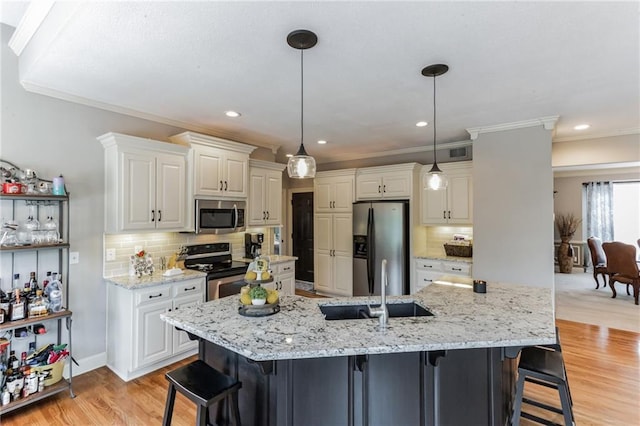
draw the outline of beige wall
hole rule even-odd
[[[617,163],[640,162],[640,134],[617,136],[604,138],[579,140],[553,143],[552,148],[552,166],[557,167]]]

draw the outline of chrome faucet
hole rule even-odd
[[[389,314],[386,302],[386,288],[388,283],[387,272],[386,265],[387,267],[387,260],[383,259],[381,263],[381,304],[379,308],[373,308],[369,305],[369,315],[373,317],[379,317],[379,329],[386,329],[387,324],[388,322]]]

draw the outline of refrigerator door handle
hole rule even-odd
[[[373,295],[374,291],[375,255],[375,241],[374,210],[371,206],[368,211],[367,230],[367,246],[367,279],[369,290],[369,294]]]

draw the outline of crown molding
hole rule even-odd
[[[640,135],[640,128],[632,128],[628,129],[622,129],[609,132],[594,133],[572,136],[552,139],[554,143],[559,143],[564,142],[584,140],[608,138],[620,136],[631,135]]]
[[[275,155],[281,146],[257,141],[246,142],[242,141],[237,141],[234,136],[227,132],[187,122],[147,113],[132,109],[83,97],[70,93],[49,88],[25,81],[21,81],[21,85],[30,92],[63,100],[124,115],[130,116],[187,130],[206,134],[234,142],[247,144],[268,149]]]
[[[18,57],[23,52],[29,42],[40,27],[46,17],[49,13],[55,2],[51,0],[40,0],[36,1],[31,1],[8,43],[8,45]]]
[[[554,177],[574,177],[581,176],[604,175],[627,173],[638,173],[640,178],[640,161],[636,161],[634,162],[602,163],[596,164],[588,164],[552,167]]]
[[[550,116],[533,119],[514,122],[488,126],[484,126],[469,128],[466,129],[469,134],[472,141],[477,139],[480,134],[510,130],[537,126],[542,125],[545,130],[554,130],[556,123],[560,116],[556,115],[557,116]]]

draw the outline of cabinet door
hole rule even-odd
[[[194,195],[217,196],[223,194],[223,170],[222,172],[224,158],[223,153],[218,150],[196,146],[194,149],[194,167],[195,171],[194,182],[195,186]]]
[[[264,203],[266,208],[267,215],[266,224],[269,225],[278,225],[282,224],[281,209],[282,211],[282,173],[274,172],[270,172],[266,174]]]
[[[157,170],[156,180],[157,186],[156,209],[152,218],[155,219],[157,229],[180,229],[185,227],[186,221],[186,165],[184,157],[172,155],[158,155],[156,164]]]
[[[173,355],[180,353],[196,348],[198,345],[198,340],[190,340],[186,332],[175,329],[175,327],[171,326],[173,333]],[[193,294],[187,296],[177,297],[173,300],[173,310],[179,310],[195,305],[203,300],[203,293]]]
[[[295,278],[294,274],[286,274],[280,276],[279,280],[280,286],[280,291],[279,289],[280,294],[289,295],[295,295]]]
[[[433,283],[434,280],[444,275],[443,272],[436,272],[429,270],[425,270],[419,269],[415,271],[415,287],[413,293],[417,292]]]
[[[459,175],[450,175],[447,193],[448,191],[448,213],[447,215],[448,223],[463,223],[468,224],[472,223],[472,178],[470,174],[463,174]]]
[[[352,296],[353,292],[353,260],[352,256],[338,255],[336,254],[333,258],[334,265],[333,284],[335,293],[344,296]]]
[[[250,181],[250,188],[249,192],[250,194],[248,210],[249,214],[248,221],[249,225],[256,225],[258,226],[263,225],[266,217],[266,209],[264,204],[266,183],[266,176],[262,170],[252,170],[250,176],[249,183]]]
[[[382,181],[381,177],[373,174],[365,175],[357,176],[356,181],[356,198],[360,200],[361,199],[377,199],[382,197]]]
[[[318,290],[332,292],[333,272],[332,252],[333,238],[332,234],[333,226],[332,222],[333,218],[333,214],[316,214],[314,217],[314,284]]]
[[[385,174],[382,181],[383,187],[383,197],[388,198],[407,197],[411,197],[411,175],[404,173],[397,173],[393,174]]]
[[[137,154],[124,152],[121,157],[122,182],[121,195],[122,207],[117,213],[122,215],[119,221],[121,230],[143,230],[155,228],[155,223],[152,219],[152,210],[155,210],[156,196],[156,163],[154,155]]]
[[[352,212],[353,208],[353,180],[352,176],[347,178],[342,178],[336,179],[334,186],[333,212]]]
[[[422,192],[421,217],[423,224],[438,224],[447,223],[446,215],[447,207],[447,191],[443,190],[435,191],[423,189]]]
[[[247,192],[248,159],[248,155],[234,152],[227,152],[225,160],[223,184],[224,195],[231,197],[247,197]]]
[[[314,191],[314,208],[316,212],[330,212],[333,207],[333,199],[334,185],[332,179],[316,179]]]
[[[134,369],[140,368],[162,360],[171,356],[173,351],[172,338],[172,331],[173,327],[161,319],[160,315],[169,311],[172,307],[172,300],[166,300],[158,302],[142,305],[136,308],[135,320],[136,330],[134,341],[136,351],[133,364]],[[126,342],[121,342],[121,344],[126,344]]]

